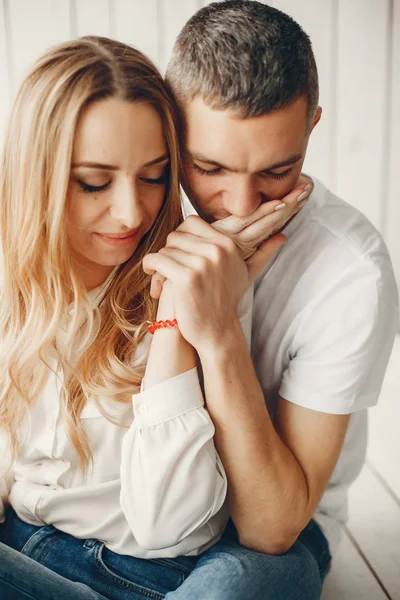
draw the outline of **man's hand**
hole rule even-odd
[[[171,286],[174,300],[175,312],[181,333],[188,342],[193,345],[199,354],[211,344],[217,344],[226,329],[232,325],[232,321],[237,318],[237,305],[243,294],[278,248],[287,240],[281,233],[263,243],[255,253],[245,262],[241,257],[235,242],[196,216],[189,216],[176,231],[169,234],[167,246],[156,253],[147,255],[143,260],[143,268],[147,274],[159,273],[167,280],[166,285]]]

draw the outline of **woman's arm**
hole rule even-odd
[[[196,366],[196,354],[193,348],[182,336],[178,328],[156,330],[153,338],[142,392],[133,397],[135,419],[123,442],[121,466],[121,506],[133,534],[140,545],[149,550],[171,548],[179,544],[192,533],[207,524],[222,509],[227,493],[227,481],[225,472],[214,445],[214,426],[205,407]],[[175,318],[171,286],[165,283],[161,298],[157,318],[162,320]],[[215,538],[225,525],[225,516],[221,513],[204,534],[203,544]]]
[[[154,333],[152,341],[143,384],[142,389],[148,389],[157,384],[190,370],[196,366],[196,359],[197,355],[194,349],[183,337],[177,327],[172,328],[160,329]],[[157,320],[173,320],[175,316],[174,304],[171,286],[165,282],[160,299],[157,316]]]

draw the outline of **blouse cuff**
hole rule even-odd
[[[200,408],[204,405],[204,400],[199,381],[197,369],[195,366],[194,368],[156,385],[135,395],[132,397],[135,420],[138,426],[143,427],[155,425],[177,417],[189,411]]]

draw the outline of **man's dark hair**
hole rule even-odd
[[[182,107],[199,95],[211,108],[232,109],[241,118],[259,116],[287,106],[302,96],[307,98],[309,115],[312,120],[318,105],[318,75],[310,39],[298,23],[285,13],[259,2],[247,0],[230,0],[221,2],[215,2],[199,10],[184,26],[175,44],[167,70],[167,80],[171,86],[178,103]]]

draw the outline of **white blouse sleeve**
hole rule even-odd
[[[221,508],[225,500],[227,491],[227,480],[223,466],[215,448],[213,438],[215,429],[210,417],[204,406],[204,402],[196,367],[132,397],[135,419],[123,441],[121,467],[121,506],[131,530],[139,544],[146,549],[155,550],[174,546],[209,521]]]

